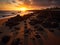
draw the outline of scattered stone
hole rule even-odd
[[[3,32],[0,32],[1,35]]]
[[[6,36],[2,37],[2,38],[1,42],[5,44],[9,42],[10,38],[10,36]]]
[[[30,38],[33,40],[35,40],[35,38]]]
[[[18,25],[20,22],[21,21],[24,19],[19,15],[16,15],[18,16],[8,19],[8,21],[4,24],[7,26],[11,29],[12,27]]]
[[[17,31],[12,33],[14,34],[12,35],[17,36],[19,32]]]
[[[50,32],[54,32],[54,30],[49,30]]]
[[[58,25],[60,24],[56,23],[51,24],[53,23],[46,21],[48,22],[43,23],[42,25],[47,28],[56,28],[60,26]]]
[[[34,19],[35,20],[32,19],[29,23],[30,25],[34,25],[38,24],[39,21],[38,21]]]
[[[29,32],[28,28],[27,30],[26,28],[24,33],[28,34]]]
[[[25,26],[25,29],[27,29],[27,26]]]
[[[37,31],[41,32],[39,31],[44,31],[44,29],[40,27],[39,28],[38,26]]]
[[[41,38],[40,35],[35,35],[36,38],[39,39]]]
[[[14,27],[14,29],[19,30],[21,28],[19,27]]]
[[[13,40],[14,41],[10,44],[13,45],[19,45],[21,41],[20,40],[18,37],[17,39]]]

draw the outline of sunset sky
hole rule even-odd
[[[60,0],[0,0],[0,10],[18,10],[23,7],[24,7],[28,9],[41,9],[49,7],[60,6]]]

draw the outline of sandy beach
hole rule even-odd
[[[0,19],[0,45],[5,45],[6,44],[6,45],[60,45],[60,30],[59,27],[57,26],[58,24],[60,24],[60,23],[55,23],[55,22],[52,22],[52,24],[50,24],[51,22],[50,21],[51,19],[53,19],[53,17],[51,18],[50,15],[47,16],[41,13],[39,14],[39,13],[36,13],[34,14],[33,12],[32,16],[29,17],[29,16],[22,17],[20,15],[14,16],[14,17],[3,18],[3,19]],[[44,25],[46,21],[47,24],[46,25]],[[56,16],[56,17],[59,17],[59,16]],[[48,24],[47,21],[49,21]],[[44,16],[46,16],[46,18]],[[39,20],[39,18],[41,19]],[[53,25],[53,24],[55,24]],[[46,25],[48,25],[46,26]],[[45,12],[46,13],[46,12]],[[49,12],[48,13],[49,13]],[[42,15],[43,15],[43,16]],[[37,17],[38,17],[38,18]],[[43,19],[43,20],[42,20]],[[50,20],[49,19],[50,19]],[[42,23],[41,23],[42,22]],[[50,23],[49,23],[50,22]],[[57,24],[57,25],[56,25]],[[55,26],[54,26],[55,25]],[[57,27],[57,28],[56,28]]]

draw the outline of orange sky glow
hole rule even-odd
[[[0,10],[22,10],[20,9],[25,8],[25,10],[34,10],[38,9],[38,10],[47,8],[51,7],[55,7],[56,6],[60,7],[60,0],[0,0]]]
[[[21,4],[16,6],[13,4],[9,4],[4,3],[0,4],[0,10],[16,10],[20,11],[22,8],[26,8],[26,10],[32,10],[39,9],[41,8],[37,8],[37,7],[24,4]]]

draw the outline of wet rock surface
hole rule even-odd
[[[11,28],[19,24],[21,20],[22,21],[23,20],[21,16],[17,15],[18,16],[8,19],[8,20],[5,25],[9,27],[10,28]]]
[[[3,36],[0,43],[1,45],[1,43],[6,45],[9,41],[10,40],[10,36]]]
[[[24,16],[22,17],[20,15],[18,15],[17,16],[9,19],[8,19],[8,21],[6,21],[4,24],[5,24],[0,27],[0,29],[2,32],[0,32],[0,34],[2,34],[2,37],[0,37],[0,45],[8,45],[7,43],[9,43],[10,40],[12,40],[10,45],[24,45],[25,42],[27,43],[25,45],[33,45],[34,44],[34,45],[43,45],[46,44],[46,45],[53,45],[53,43],[56,43],[57,42],[57,45],[60,44],[59,41],[60,41],[59,37],[60,37],[60,11],[40,11],[41,12],[34,13],[29,15],[29,16]],[[6,36],[6,35],[9,35],[9,36]],[[55,42],[55,40],[58,40]],[[54,45],[56,45],[56,44],[54,44]],[[12,39],[9,38],[12,38]],[[44,44],[41,43],[44,43]],[[40,42],[42,42],[40,43]],[[11,37],[10,36],[11,36]],[[13,40],[12,39],[13,39]],[[52,39],[52,40],[51,40]],[[53,40],[54,40],[54,41]],[[26,41],[27,41],[27,42]]]
[[[13,41],[11,44],[12,45],[17,45],[21,44],[21,42],[19,38],[18,38],[14,40]]]

